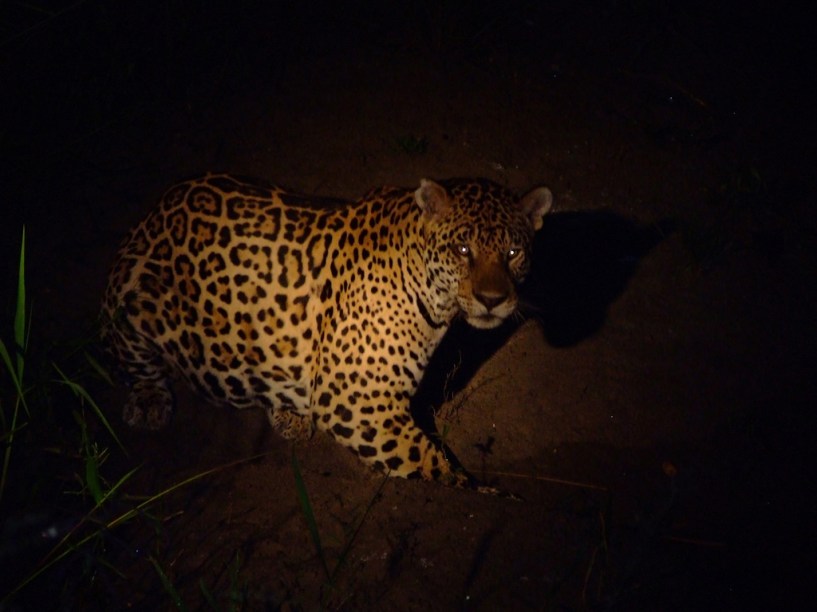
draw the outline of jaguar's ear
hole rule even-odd
[[[535,230],[539,230],[543,224],[543,217],[551,208],[553,201],[553,196],[551,191],[545,187],[540,187],[531,191],[520,200],[519,205],[521,211],[528,216]]]
[[[433,181],[426,179],[421,179],[420,186],[415,192],[415,201],[424,213],[431,217],[435,217],[444,213],[450,207],[450,202],[448,194],[443,186]]]

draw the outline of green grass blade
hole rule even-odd
[[[40,563],[38,569],[27,577],[0,600],[0,606],[52,566],[99,535],[101,530],[111,530],[139,515],[148,507],[167,495],[191,483],[218,472],[249,462],[255,461],[270,453],[261,453],[226,464],[221,465],[196,474],[165,489],[154,495],[105,524],[103,528],[83,537],[75,543],[68,545],[68,541],[81,525],[85,524],[91,517],[140,467],[133,468],[105,493],[101,504],[94,507],[80,522],[74,529],[60,540]]]
[[[308,529],[312,538],[316,551],[324,569],[327,579],[331,581],[332,574],[329,570],[326,558],[324,553],[320,536],[314,514],[302,476],[297,458],[293,448],[292,459],[292,466],[295,480],[297,495],[304,515],[306,520]]]
[[[140,467],[136,467],[127,473],[103,496],[102,501],[93,508],[50,550],[39,564],[37,569],[30,574],[13,589],[6,594],[0,601],[0,608],[9,599],[55,564],[93,539],[99,536],[100,530],[95,531],[69,546],[68,541],[78,529],[90,520],[93,515]],[[111,528],[109,524],[106,528]]]
[[[10,375],[15,382],[16,387],[17,379],[17,371],[12,362],[11,357],[2,339],[0,339],[0,357],[5,365]],[[19,385],[18,388],[19,391]]]
[[[66,375],[56,364],[52,362],[53,366],[61,378],[58,382],[65,385],[78,397],[90,406],[103,425],[113,438],[124,454],[127,456],[127,452],[124,446],[114,431],[111,425],[99,407],[87,391],[83,386],[69,379]]]
[[[356,538],[367,518],[376,501],[380,498],[381,493],[386,483],[389,479],[389,475],[386,474],[377,490],[370,500],[364,512],[351,535],[347,539],[330,578],[331,584],[345,563],[347,557]]]
[[[99,462],[96,456],[89,453],[85,459],[85,482],[93,498],[96,505],[100,505],[105,497],[102,488],[99,475]]]
[[[12,442],[15,435],[20,431],[28,427],[29,423],[23,423],[18,426],[11,428],[3,433],[0,437],[0,445],[10,445]],[[13,419],[12,424],[16,426],[16,419]]]
[[[153,556],[149,556],[149,560],[158,574],[163,586],[170,597],[175,608],[179,610],[187,610],[178,591],[175,587],[172,582],[163,570],[157,560]]]
[[[102,366],[91,354],[86,351],[83,351],[83,354],[93,371],[109,385],[114,387],[114,383],[107,369]]]
[[[11,423],[9,430],[3,437],[6,438],[3,459],[2,470],[0,474],[0,501],[2,501],[7,483],[9,467],[11,462],[11,454],[13,446],[14,436],[18,430],[17,423],[19,412],[19,407],[23,400],[22,396],[18,396],[13,411]],[[5,426],[5,415],[3,419]]]
[[[0,338],[0,358],[5,365],[8,372],[11,378],[18,396],[21,400],[28,414],[28,409],[25,403],[25,394],[22,385],[22,380],[19,376],[18,370],[15,366],[4,342]]]
[[[102,496],[99,502],[78,522],[76,526],[67,533],[49,552],[40,564],[40,570],[29,578],[27,582],[33,579],[37,575],[72,551],[78,548],[97,535],[98,531],[82,539],[73,546],[69,546],[58,556],[51,558],[62,546],[66,545],[75,532],[87,522],[99,508],[101,508],[122,486],[127,481],[137,472],[140,466],[136,466],[123,476],[106,492]],[[111,528],[109,524],[106,528]],[[19,588],[24,586],[25,582]]]
[[[24,273],[25,267],[25,228],[23,228],[18,277],[18,286],[17,301],[14,324],[14,351],[15,359],[12,361],[12,355],[8,350],[4,342],[0,339],[0,358],[5,365],[11,377],[18,396],[27,414],[29,413],[23,388],[24,355],[27,344],[25,308],[26,300],[25,277]]]
[[[228,609],[232,611],[240,610],[246,599],[239,581],[239,575],[241,568],[241,556],[240,551],[237,551],[235,557],[233,565],[230,572],[230,585],[229,600],[230,604]]]
[[[80,428],[81,434],[81,447],[84,457],[85,475],[84,482],[85,486],[90,493],[97,507],[101,504],[104,497],[99,472],[99,467],[103,459],[103,455],[98,453],[95,445],[91,443],[88,434],[88,429],[83,414],[75,410],[73,414],[75,420]]]
[[[19,381],[23,380],[24,356],[26,344],[26,321],[25,310],[26,298],[25,275],[25,227],[23,227],[22,234],[18,276],[18,284],[17,301],[14,325],[14,337],[16,345],[17,360],[17,368],[16,370]]]
[[[239,465],[257,460],[269,454],[268,452],[255,455],[218,466],[202,472],[197,473],[182,481],[178,482],[143,501],[135,508],[129,510],[118,517],[110,521],[106,526],[107,529],[112,529],[136,516],[152,504],[169,494],[185,486],[203,478],[224,470],[235,467]]]
[[[200,578],[199,583],[199,587],[202,595],[205,601],[210,608],[215,612],[222,612],[218,605],[212,593],[208,588],[205,583],[203,578]]]

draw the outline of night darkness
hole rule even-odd
[[[804,608],[814,562],[815,520],[811,494],[815,269],[813,53],[805,17],[773,3],[545,2],[120,2],[48,1],[0,5],[0,258],[0,336],[15,362],[14,320],[21,231],[26,231],[27,308],[31,317],[25,357],[26,407],[22,409],[5,361],[0,363],[4,479],[0,509],[0,610],[228,609],[732,610]],[[433,360],[412,410],[471,473],[525,498],[522,504],[413,481],[382,481],[324,435],[294,446],[273,434],[262,413],[207,405],[180,388],[174,422],[159,433],[130,432],[119,417],[124,391],[108,385],[83,355],[106,362],[96,342],[96,318],[109,267],[122,238],[172,182],[211,170],[256,176],[304,194],[354,199],[380,185],[416,186],[422,177],[484,176],[521,193],[546,184],[557,201],[537,239],[534,271],[524,289],[526,319],[484,334],[456,323]],[[59,371],[90,391],[128,452],[122,450],[93,408],[70,392]],[[218,465],[221,469],[160,498],[120,524],[116,520],[147,497]],[[297,494],[296,455],[323,545],[319,552]],[[139,470],[94,511],[93,471],[104,492],[137,465]],[[84,544],[51,566],[49,550],[63,538]],[[48,569],[13,594],[14,589],[45,564]]]

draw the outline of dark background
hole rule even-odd
[[[290,112],[283,95],[298,77],[298,65],[327,58],[349,58],[349,62],[373,61],[373,71],[388,69],[381,58],[404,54],[442,70],[459,62],[494,62],[502,71],[524,71],[540,79],[557,78],[562,71],[577,70],[597,76],[600,96],[607,79],[649,74],[660,96],[674,88],[679,104],[701,101],[731,136],[739,134],[754,160],[781,178],[775,188],[802,193],[813,136],[809,22],[794,7],[762,2],[731,4],[653,2],[510,2],[499,7],[489,2],[213,2],[123,3],[83,2],[5,3],[0,23],[3,131],[0,135],[4,161],[0,176],[5,189],[4,235],[24,222],[53,244],[86,214],[79,201],[88,185],[122,171],[147,172],[146,162],[161,168],[172,160],[133,161],[126,153],[140,138],[167,139],[171,134],[213,126],[235,98],[269,96],[271,116]],[[331,95],[312,82],[312,95],[331,111]],[[212,164],[225,164],[217,149]],[[399,117],[399,106],[386,111]],[[99,147],[109,150],[100,160]]]
[[[594,399],[540,421],[518,422],[519,437],[538,435],[526,461],[502,450],[503,424],[497,423],[496,467],[596,482],[617,491],[610,547],[618,555],[604,594],[590,600],[579,595],[596,528],[597,501],[527,483],[525,510],[494,506],[484,500],[408,488],[386,489],[369,537],[361,534],[360,557],[388,559],[380,574],[370,565],[329,607],[468,608],[460,593],[476,593],[474,608],[761,609],[802,604],[813,566],[812,448],[815,233],[812,21],[799,9],[778,3],[586,2],[197,2],[177,0],[159,3],[81,2],[3,3],[0,9],[0,237],[2,338],[12,321],[20,230],[25,224],[35,346],[93,335],[97,306],[117,243],[170,182],[209,169],[261,176],[304,192],[352,198],[382,183],[413,185],[421,176],[486,175],[520,191],[545,183],[557,194],[557,212],[538,238],[538,271],[527,294],[538,310],[542,327],[546,362],[523,362],[538,377],[559,376],[532,395],[570,396],[571,381],[580,386],[612,379],[595,393],[600,415],[617,392],[630,409],[628,425],[610,433],[594,419]],[[169,536],[165,554],[213,545],[211,559],[231,558],[208,537],[215,527],[244,546],[248,579],[264,594],[246,609],[310,606],[321,580],[295,550],[310,549],[303,524],[275,523],[278,498],[258,497],[253,508],[269,514],[267,529],[219,522],[220,501],[252,497],[254,477],[291,503],[286,446],[255,431],[243,415],[236,437],[251,435],[280,452],[272,473],[243,472],[198,494],[212,506]],[[148,466],[147,489],[185,470],[235,458],[235,446],[194,432],[183,410],[172,433],[129,441]],[[304,466],[327,492],[314,503],[329,516],[364,502],[374,486],[321,441]],[[108,585],[97,600],[68,599],[68,607],[112,606],[152,609],[167,602],[143,556],[120,562],[133,582]],[[451,361],[440,366],[427,402],[449,401],[508,339],[510,330],[483,339],[458,330],[450,361],[462,342],[468,355],[455,390],[444,388]],[[467,415],[456,422],[463,440],[458,457],[475,471],[486,445]],[[655,467],[671,456],[685,474],[669,515],[662,514],[666,484]],[[472,507],[491,517],[458,558],[460,527]],[[183,587],[193,588],[211,567],[197,559],[177,571]],[[29,511],[24,502],[3,501],[2,518]],[[504,570],[520,566],[526,583],[509,588]],[[528,391],[514,386],[495,401],[507,407]],[[632,363],[619,388],[609,367]],[[693,543],[681,551],[665,544],[681,533]],[[564,464],[546,454],[557,444],[562,451]],[[209,445],[199,458],[196,439]]]

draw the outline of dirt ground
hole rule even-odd
[[[223,607],[250,610],[536,610],[549,609],[696,610],[795,609],[810,588],[816,517],[811,502],[813,377],[815,233],[805,90],[792,59],[800,53],[797,27],[763,4],[747,10],[674,8],[668,3],[484,3],[430,2],[237,5],[178,1],[146,9],[86,1],[28,31],[6,16],[2,59],[4,220],[2,225],[3,307],[10,306],[20,226],[25,222],[35,328],[54,339],[71,339],[90,328],[118,242],[172,181],[210,169],[259,176],[304,193],[353,198],[380,184],[416,185],[422,177],[484,176],[522,192],[541,184],[552,188],[557,204],[537,238],[534,274],[525,288],[525,320],[488,333],[454,325],[413,404],[419,420],[435,429],[461,463],[475,475],[523,497],[521,503],[374,475],[324,435],[294,446],[272,433],[263,414],[209,406],[180,389],[177,417],[168,430],[154,434],[128,432],[117,418],[122,390],[97,391],[141,473],[132,494],[149,494],[213,467],[223,467],[161,501],[152,524],[122,529],[107,552],[118,566],[86,596],[39,593],[55,609],[170,609],[174,605],[151,560],[158,561],[188,609],[209,609],[205,590]],[[327,567],[321,561],[298,498],[292,456],[297,458],[315,517]]]

